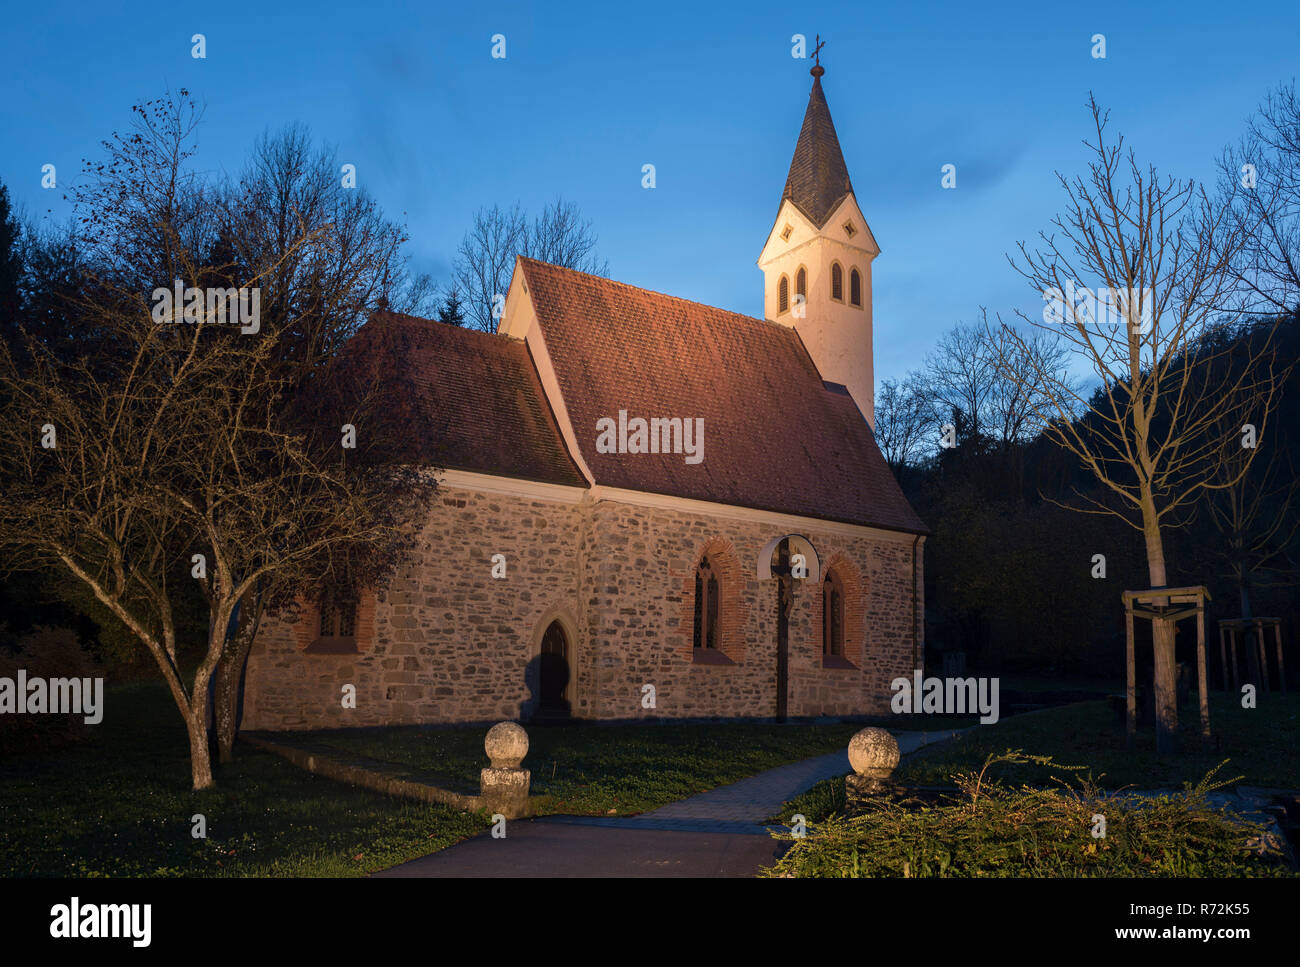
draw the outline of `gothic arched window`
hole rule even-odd
[[[796,294],[806,298],[807,294],[807,287],[806,283],[807,279],[806,269],[801,266],[798,270],[796,276],[795,288]]]
[[[861,275],[855,267],[850,274],[850,300],[851,304],[858,307],[862,307],[862,292]]]
[[[702,558],[697,568],[695,578],[695,599],[694,648],[715,649],[719,647],[718,629],[719,623],[719,605],[720,589],[716,575],[707,556]]]
[[[829,570],[823,583],[823,657],[840,657],[844,656],[844,602],[843,585],[835,571]]]
[[[831,296],[833,300],[843,302],[843,274],[842,267],[837,263],[833,263],[831,269]]]
[[[783,274],[779,280],[778,289],[778,314],[782,314],[788,311],[789,307],[789,279]]]

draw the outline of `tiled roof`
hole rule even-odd
[[[528,259],[520,263],[582,455],[597,484],[905,531],[925,530],[891,474],[860,411],[845,390],[825,384],[795,331],[788,327]],[[597,420],[618,418],[621,409],[629,418],[703,418],[704,460],[689,465],[681,454],[597,453]]]
[[[853,190],[819,77],[815,75],[807,108],[786,181],[783,198],[789,198],[819,229],[823,226],[841,200]]]
[[[368,362],[376,380],[384,386],[386,436],[391,437],[391,456],[432,462],[434,466],[574,486],[588,485],[564,444],[524,342],[389,311],[379,311],[365,324],[349,344],[349,350]]]

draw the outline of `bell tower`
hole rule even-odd
[[[812,88],[775,222],[757,262],[765,275],[765,318],[796,329],[825,381],[844,385],[874,431],[874,400],[872,298],[872,262],[880,251],[856,200],[820,80],[825,73],[816,50]]]

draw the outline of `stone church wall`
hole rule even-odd
[[[602,719],[772,716],[776,713],[777,581],[757,579],[757,559],[766,542],[788,533],[769,525],[606,501],[594,506],[591,534],[601,553],[589,555],[587,582],[591,590],[587,619],[589,674],[598,689],[591,713]],[[846,584],[846,668],[823,668],[821,584],[796,582],[789,628],[788,716],[889,714],[890,680],[912,673],[912,542],[812,531],[799,532],[813,543],[824,566],[835,566]],[[695,567],[704,553],[722,575],[721,650],[732,664],[697,664],[692,661]],[[645,684],[654,685],[655,710],[642,709]],[[918,614],[923,613],[923,575],[918,567]]]
[[[786,533],[773,525],[610,501],[565,503],[443,487],[421,539],[418,560],[395,577],[386,593],[361,597],[357,654],[308,653],[319,618],[309,607],[297,622],[271,621],[264,627],[250,657],[246,679],[243,728],[277,730],[517,719],[531,710],[530,670],[543,629],[557,617],[570,635],[572,681],[569,694],[575,716],[603,720],[658,718],[766,718],[776,714],[777,581],[757,579],[757,558],[765,543]],[[888,714],[891,679],[910,675],[912,664],[911,537],[895,539],[804,529],[825,568],[834,565],[846,588],[845,657],[850,668],[822,667],[822,585],[796,581],[789,631],[789,716]],[[721,580],[720,651],[728,664],[696,664],[692,650],[695,567],[706,552]],[[506,578],[491,578],[491,556],[506,555]],[[356,686],[356,708],[342,707],[343,685]],[[645,685],[654,685],[654,708],[644,707]]]
[[[296,623],[270,622],[259,636],[248,661],[242,728],[284,730],[440,722],[484,722],[520,718],[521,704],[530,700],[526,673],[541,620],[556,615],[571,623],[577,607],[577,581],[584,510],[578,505],[442,487],[421,539],[417,560],[395,576],[385,594],[363,596],[358,616],[358,654],[308,654],[319,617],[310,607]],[[493,580],[491,556],[498,553],[506,556],[506,578]],[[356,709],[342,707],[342,685],[356,686]],[[366,608],[372,600],[373,620],[367,623]]]

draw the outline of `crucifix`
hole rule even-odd
[[[821,49],[825,44],[825,42],[821,42],[819,34],[815,35],[815,45],[814,52],[815,66],[820,67],[819,53]]]

